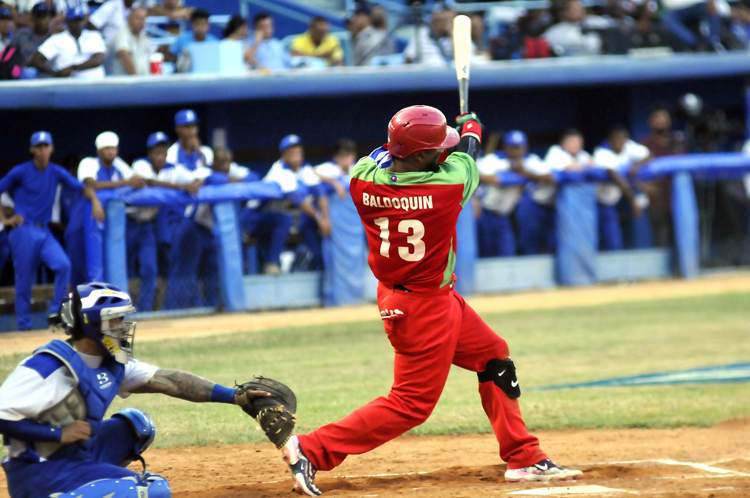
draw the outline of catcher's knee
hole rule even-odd
[[[488,362],[485,371],[478,373],[478,378],[480,383],[489,382],[493,382],[511,399],[520,398],[521,392],[516,374],[516,369],[512,360],[509,358],[505,360],[493,359]]]
[[[135,443],[131,453],[124,461],[120,463],[120,466],[126,466],[133,461],[139,458],[148,448],[154,440],[156,433],[155,425],[150,417],[140,410],[131,408],[126,408],[115,414],[111,417],[121,418],[127,421],[135,436]]]

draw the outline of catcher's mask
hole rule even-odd
[[[125,316],[136,311],[128,294],[112,284],[93,282],[77,286],[63,302],[57,314],[49,317],[48,321],[51,326],[64,327],[66,334],[71,335],[74,340],[86,337],[100,344],[113,359],[125,365],[132,357],[135,329],[135,322],[124,321]]]

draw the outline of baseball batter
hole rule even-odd
[[[479,174],[475,160],[481,141],[481,125],[473,112],[457,118],[462,135],[447,126],[445,117],[439,110],[426,106],[412,106],[399,111],[389,123],[388,159],[382,151],[360,160],[351,172],[351,193],[366,230],[370,250],[369,264],[378,280],[378,305],[388,338],[395,350],[394,381],[389,395],[373,401],[336,423],[327,425],[309,434],[293,437],[281,450],[292,472],[295,492],[312,496],[322,494],[313,482],[317,470],[330,470],[341,464],[348,455],[370,451],[427,420],[442,392],[452,364],[478,373],[481,401],[499,443],[501,458],[509,464],[504,478],[510,482],[565,480],[578,478],[583,473],[555,465],[540,448],[538,439],[527,432],[517,400],[521,393],[507,343],[493,332],[455,290],[456,223],[459,213],[477,187]],[[443,160],[446,150],[454,147],[456,151]]]

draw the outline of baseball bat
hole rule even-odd
[[[470,18],[464,15],[457,15],[454,20],[453,29],[454,57],[459,90],[460,110],[462,115],[469,111],[468,102],[469,75],[471,51],[471,23]]]

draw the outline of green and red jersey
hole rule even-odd
[[[457,244],[456,237],[456,224],[460,212],[478,185],[479,177],[476,163],[468,154],[454,151],[437,171],[397,173],[379,167],[372,157],[363,157],[351,170],[351,195],[366,230],[369,248],[369,264],[376,278],[388,286],[402,285],[414,291],[428,291],[443,287],[452,281]]]

